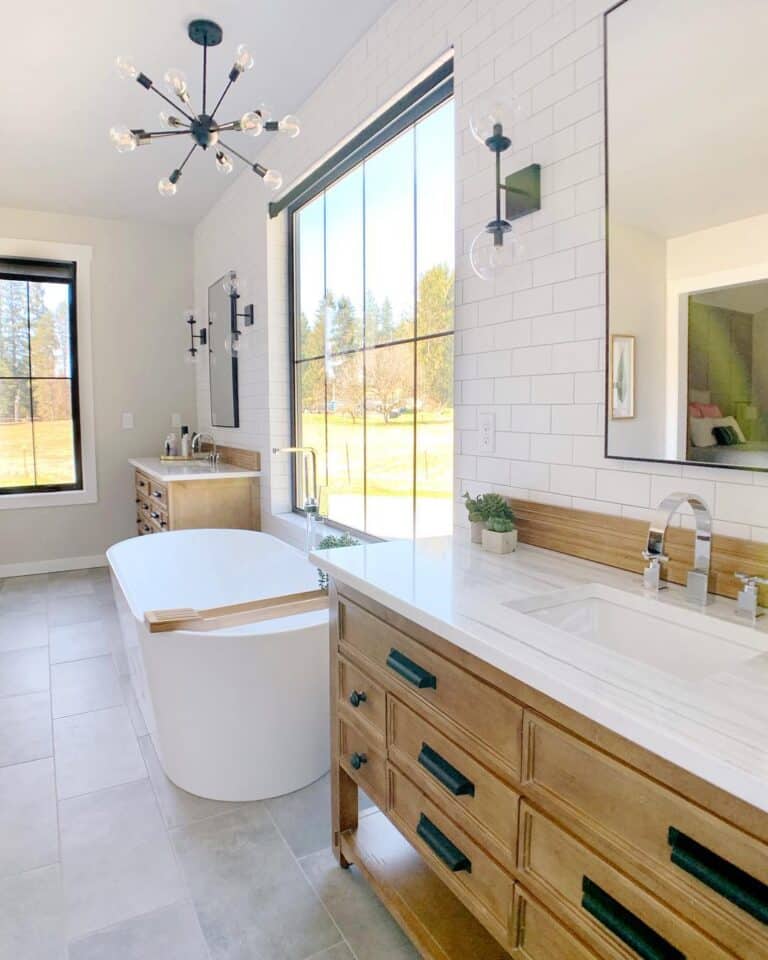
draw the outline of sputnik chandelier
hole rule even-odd
[[[240,119],[221,123],[216,120],[216,115],[227,93],[243,72],[254,66],[253,56],[245,45],[239,45],[226,84],[213,109],[208,112],[207,95],[207,48],[219,45],[223,36],[221,27],[213,21],[198,18],[188,24],[188,37],[203,48],[202,108],[199,114],[193,110],[186,77],[179,69],[168,69],[164,76],[164,85],[170,97],[157,88],[152,80],[138,69],[130,58],[121,56],[114,62],[121,78],[137,81],[143,88],[156,94],[172,107],[175,113],[163,112],[159,115],[165,130],[149,131],[118,125],[111,128],[110,139],[119,153],[127,153],[161,138],[189,136],[194,142],[183,160],[169,175],[158,182],[158,190],[163,197],[176,195],[178,182],[188,161],[198,147],[205,151],[210,147],[214,149],[216,169],[225,176],[234,170],[229,154],[244,162],[275,191],[282,186],[282,174],[249,159],[220,139],[223,132],[240,132],[256,137],[265,131],[283,133],[293,139],[300,133],[298,118],[289,114],[278,121],[273,120],[269,111],[263,104],[244,114]]]

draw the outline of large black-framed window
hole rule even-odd
[[[0,258],[0,495],[79,490],[83,487],[77,357],[76,266],[75,262],[10,258]]]
[[[369,138],[289,205],[294,442],[318,451],[321,511],[339,525],[381,537],[427,536],[451,532],[452,525],[453,445],[454,212],[454,109],[449,65],[442,67],[433,86],[409,103],[382,129],[373,129]],[[294,507],[301,510],[303,473],[295,471]]]

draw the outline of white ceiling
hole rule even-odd
[[[200,16],[215,20],[224,28],[223,44],[209,51],[209,96],[219,97],[239,43],[247,43],[257,62],[231,89],[218,117],[232,120],[263,101],[279,116],[295,111],[393,0],[286,0],[256,4],[245,0],[209,0],[203,8],[189,6],[189,0],[106,2],[102,0],[32,0],[17,0],[6,9],[0,39],[0,206],[193,225],[206,213],[239,170],[226,178],[215,172],[212,152],[197,151],[186,168],[176,197],[164,198],[157,193],[157,181],[171,172],[188,149],[186,136],[156,143],[129,154],[118,154],[109,142],[108,130],[116,122],[148,130],[161,128],[157,117],[164,101],[135,82],[120,80],[113,66],[116,55],[128,55],[162,90],[162,77],[167,67],[178,67],[188,75],[193,104],[200,100],[202,50],[186,37],[188,21]],[[236,133],[244,154],[256,159],[259,141]]]
[[[607,17],[609,206],[610,217],[668,238],[768,212],[768,60],[765,55],[765,39],[768,34],[768,2],[758,0],[630,0]]]
[[[768,309],[768,282],[764,281],[721,288],[692,295],[697,302],[753,315]]]

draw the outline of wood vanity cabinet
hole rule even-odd
[[[342,866],[356,865],[426,959],[435,960],[494,960],[507,957],[547,960],[768,960],[768,816],[557,703],[343,584],[331,584],[332,765],[333,848]],[[358,815],[358,786],[379,808]]]
[[[135,469],[134,480],[137,534],[141,536],[175,530],[206,527],[214,528],[259,529],[259,515],[258,485],[246,477],[159,481]]]

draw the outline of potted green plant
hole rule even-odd
[[[483,499],[482,495],[472,498],[467,491],[463,495],[468,515],[468,519],[470,524],[471,538],[471,542],[479,544],[482,542],[482,531],[485,526],[485,518],[482,508],[482,503]]]
[[[504,554],[512,552],[516,549],[518,536],[514,514],[508,502],[502,497],[496,494],[489,494],[485,496],[494,498],[487,506],[490,511],[485,524],[485,528],[482,532],[482,545],[484,550],[498,554]]]
[[[330,535],[325,536],[319,543],[317,549],[320,550],[360,545],[360,541],[351,536],[347,531],[338,536]],[[327,573],[318,568],[318,581],[320,589],[327,591],[329,584],[329,577]]]

